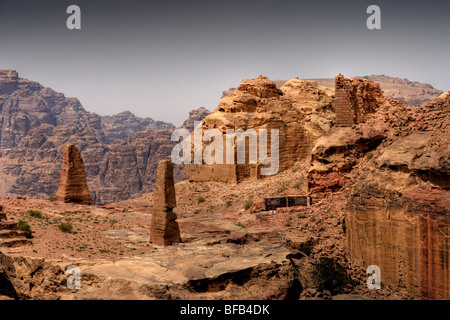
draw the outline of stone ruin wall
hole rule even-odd
[[[335,76],[335,106],[336,120],[335,125],[341,127],[350,127],[355,124],[366,122],[366,114],[374,113],[379,106],[386,102],[392,105],[399,105],[403,106],[403,101],[399,100],[386,99],[383,94],[378,83],[364,79],[356,78],[351,79],[345,77],[341,74]]]

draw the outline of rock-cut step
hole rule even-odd
[[[12,221],[3,221],[5,222],[0,222],[0,231],[7,230],[17,230],[17,223]]]
[[[25,233],[24,231],[14,230],[0,230],[0,240],[3,239],[16,238],[21,237],[25,237]]]
[[[27,245],[32,243],[31,240],[28,239],[24,237],[19,237],[15,238],[12,238],[0,239],[0,247],[7,247],[9,248],[22,246]]]
[[[7,221],[6,215],[3,211],[3,206],[0,206],[0,247],[7,248],[13,248],[22,246],[27,245],[32,243],[31,240],[27,239],[24,231],[18,230],[17,222],[11,221]]]

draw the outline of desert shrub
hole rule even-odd
[[[280,187],[277,189],[277,193],[281,193],[287,190],[287,187],[283,182]]]
[[[38,218],[42,218],[42,212],[39,210],[38,210],[31,209],[27,211],[27,214],[31,216],[32,217]]]
[[[253,201],[250,199],[248,199],[245,204],[244,206],[245,210],[246,210],[250,209],[253,205]]]
[[[333,294],[337,294],[344,288],[352,283],[351,279],[347,273],[344,267],[334,260],[330,258],[325,257],[321,257],[319,261],[315,266],[315,273],[318,278],[319,289],[320,291],[329,290]]]
[[[305,183],[301,182],[297,182],[292,186],[296,189],[300,189],[303,185]]]
[[[366,155],[366,159],[369,160],[371,160],[373,157],[374,156],[373,153],[369,153]]]
[[[245,226],[240,222],[239,222],[235,224],[237,226],[243,228],[245,228]]]
[[[312,253],[313,247],[313,243],[310,241],[306,241],[302,243],[301,244],[299,250],[306,254],[306,255],[310,255]]]
[[[232,205],[233,201],[232,200],[228,200],[226,203],[226,207],[230,207]]]
[[[197,199],[198,203],[202,203],[206,201],[207,200],[203,197],[200,197]]]
[[[67,222],[68,223],[60,223],[58,226],[59,229],[63,232],[67,233],[71,233],[73,232],[73,228],[72,224]]]
[[[25,233],[26,238],[31,238],[32,236],[32,231],[30,226],[27,222],[23,220],[19,220],[17,224],[18,230],[26,232]]]
[[[55,196],[49,196],[48,199],[49,201],[53,202],[57,200],[57,197]]]
[[[312,222],[313,222],[317,219],[313,216],[311,216],[309,220]]]
[[[305,181],[305,179],[303,175],[302,175],[300,179],[293,185],[294,188],[299,189],[304,185]]]

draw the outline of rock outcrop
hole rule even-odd
[[[377,147],[388,135],[391,124],[387,121],[394,113],[397,119],[407,111],[400,102],[391,100],[384,97],[378,85],[370,81],[359,79],[346,79],[340,74],[336,75],[335,103],[336,121],[334,127],[318,138],[314,147],[311,152],[311,165],[308,175],[308,185],[311,192],[316,192],[337,191],[344,187],[351,177],[350,173],[357,164],[361,158]]]
[[[240,85],[232,94],[224,97],[214,112],[207,116],[202,123],[202,130],[217,129],[223,134],[223,164],[215,164],[197,163],[185,164],[186,174],[190,181],[221,181],[238,184],[241,180],[262,178],[261,170],[270,166],[259,161],[250,162],[250,153],[260,148],[259,139],[250,148],[248,142],[245,147],[245,163],[238,163],[236,159],[238,145],[235,139],[229,149],[233,149],[234,163],[226,162],[226,137],[227,130],[237,130],[241,129],[245,132],[250,129],[255,130],[257,136],[263,128],[267,133],[267,148],[270,154],[271,145],[270,134],[275,128],[279,133],[278,149],[279,153],[279,163],[278,172],[289,168],[297,161],[307,157],[316,137],[326,131],[331,127],[333,116],[331,111],[332,98],[316,84],[298,79],[293,79],[280,88],[266,77],[261,76],[255,79],[245,80]],[[191,150],[195,150],[194,135],[191,135],[192,146]],[[202,152],[209,144],[203,141]]]
[[[344,78],[343,74],[338,74],[335,78],[335,100],[336,126],[351,126],[354,124],[365,122],[367,114],[374,113],[385,100],[381,90],[379,84],[362,79],[355,78],[353,79]]]
[[[359,262],[366,266],[377,265],[381,270],[382,283],[405,290],[418,297],[433,299],[450,299],[449,253],[450,235],[450,175],[450,149],[449,145],[450,129],[450,91],[435,100],[409,114],[405,123],[400,116],[399,127],[390,129],[388,136],[373,153],[373,157],[361,169],[362,173],[356,178],[345,210],[346,216],[348,253],[350,258]],[[395,115],[390,119],[396,123]]]
[[[61,175],[58,189],[56,195],[58,201],[76,203],[90,205],[92,204],[92,200],[86,180],[84,162],[78,149],[73,145],[66,145],[63,149]]]
[[[191,110],[189,113],[189,116],[187,120],[182,124],[181,128],[184,128],[190,130],[188,131],[193,131],[194,127],[194,122],[199,121],[201,121],[212,112],[203,107],[199,107],[201,108]]]
[[[174,180],[172,162],[168,160],[161,160],[158,165],[156,177],[156,187],[153,193],[153,208],[150,241],[155,244],[158,245],[166,246],[181,242],[180,232],[178,224],[176,220],[177,216],[173,210],[176,206],[176,202]]]
[[[125,111],[111,116],[106,115],[101,117],[102,121],[102,130],[104,133],[107,143],[112,143],[116,140],[125,140],[137,133],[143,131],[150,131],[168,129],[175,129],[174,125],[160,121],[156,121],[150,118],[143,118],[137,117],[129,111]]]

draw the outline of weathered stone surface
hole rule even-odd
[[[121,140],[125,140],[138,132],[145,131],[151,131],[165,129],[175,129],[174,125],[160,121],[156,121],[150,118],[140,118],[135,116],[132,112],[128,111],[124,111],[115,115],[109,116],[108,115],[102,116],[102,130],[108,143],[112,143],[115,139]]]
[[[63,150],[62,164],[61,175],[58,189],[56,195],[58,201],[69,202],[91,205],[92,204],[92,200],[86,180],[84,164],[83,160],[79,151],[74,145],[66,145]]]
[[[194,128],[194,122],[197,121],[201,121],[212,112],[203,107],[200,108],[191,110],[189,113],[189,116],[187,120],[182,124],[181,128],[184,128],[189,130],[191,132]]]
[[[346,174],[351,171],[358,162],[358,160],[368,152],[376,148],[386,136],[385,131],[383,127],[370,127],[363,124],[355,128],[345,127],[334,127],[318,139],[311,154],[311,165],[308,174],[308,187],[310,192],[317,193],[315,192],[337,191],[346,185],[348,178]]]
[[[165,246],[181,242],[180,232],[178,224],[176,221],[177,217],[176,213],[172,211],[176,206],[175,190],[173,174],[173,167],[171,161],[167,160],[161,160],[158,165],[155,190],[153,194],[153,212],[152,217],[150,241],[155,244]]]
[[[260,129],[275,129],[279,130],[279,172],[291,167],[296,161],[306,158],[316,137],[330,128],[333,116],[331,110],[332,99],[320,87],[313,83],[296,79],[290,80],[280,88],[266,77],[261,76],[257,78],[243,81],[238,88],[229,95],[223,97],[215,111],[205,118],[202,123],[203,132],[209,129],[217,129],[224,134],[229,129],[246,131],[253,128],[258,134]],[[249,163],[249,152],[248,141],[245,151],[245,164],[237,164],[236,158],[234,164],[226,163],[226,142],[224,137],[224,155],[223,164],[185,164],[187,178],[192,181],[218,181],[234,183],[249,179],[259,179],[261,175],[261,168],[269,166],[263,164],[258,160],[256,164]],[[235,140],[233,147],[235,157],[237,153],[237,144]],[[192,147],[194,151],[194,138],[191,134]],[[203,142],[202,151],[209,143]],[[255,147],[259,150],[259,140]],[[270,142],[267,147],[270,151]]]
[[[450,244],[450,195],[449,184],[450,154],[449,149],[450,125],[449,91],[437,99],[410,115],[410,124],[401,126],[402,130],[396,130],[394,134],[380,145],[372,160],[367,163],[362,174],[356,180],[345,211],[346,215],[348,253],[351,258],[366,265],[378,265],[381,270],[382,281],[394,287],[404,288],[416,296],[434,299],[450,299],[450,272],[448,259]]]
[[[450,299],[450,271],[449,267],[450,221],[450,214],[448,210],[450,203],[450,196],[449,191],[437,191],[430,189],[414,188],[404,194],[382,188],[375,184],[361,184],[354,190],[346,210],[346,222],[348,233],[347,237],[349,257],[354,260],[362,262],[364,266],[375,265],[380,266],[382,282],[397,288],[404,288],[417,297],[422,297],[432,299]]]
[[[350,79],[345,78],[341,73],[335,76],[335,100],[336,126],[351,126],[358,123],[365,122],[367,114],[375,112],[378,107],[385,102],[385,99],[380,88],[379,84],[363,79],[358,78]]]
[[[153,202],[153,206],[154,210],[159,210],[167,212],[170,211],[176,207],[175,189],[174,182],[173,171],[173,167],[171,161],[167,160],[163,160],[159,162],[157,171],[156,176],[156,187],[153,194],[154,201]]]
[[[389,99],[400,100],[404,101],[405,106],[414,107],[420,107],[422,104],[437,98],[443,93],[442,90],[437,89],[428,84],[422,83],[415,81],[408,81],[410,80],[384,75],[366,75],[358,78],[365,79],[380,84],[380,87],[385,97]],[[324,78],[320,79],[310,79],[325,87],[334,88],[335,84],[335,78]]]

